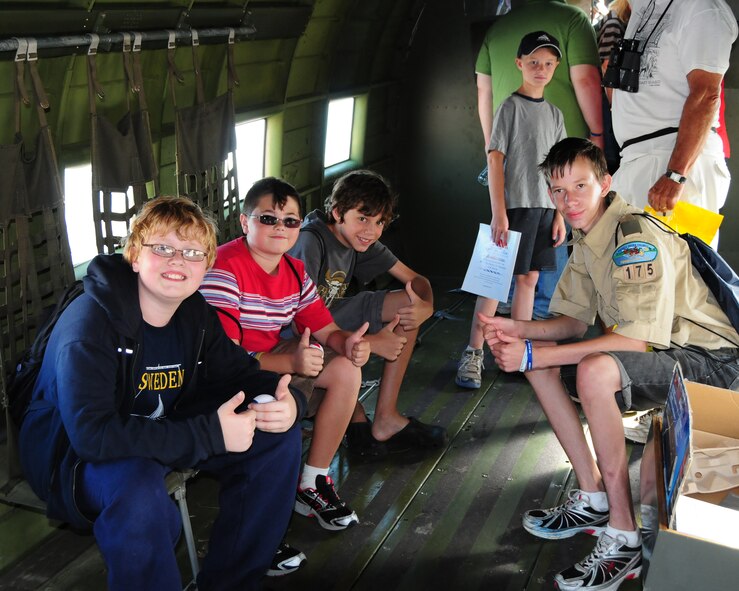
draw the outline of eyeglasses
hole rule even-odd
[[[142,244],[142,246],[151,248],[153,253],[158,256],[165,258],[173,258],[179,251],[182,255],[183,259],[192,262],[200,262],[204,260],[207,254],[206,252],[196,249],[177,249],[169,245],[163,244]]]
[[[264,225],[272,226],[276,225],[278,221],[282,221],[286,228],[294,229],[301,227],[302,221],[300,218],[290,217],[281,218],[268,214],[250,214],[246,217],[253,218],[257,218],[260,223]]]

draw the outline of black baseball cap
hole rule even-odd
[[[558,40],[553,36],[544,31],[536,31],[526,34],[521,41],[517,53],[517,57],[520,58],[525,55],[528,55],[543,47],[548,47],[554,50],[560,59],[562,56]]]

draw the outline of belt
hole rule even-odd
[[[625,141],[621,147],[621,151],[625,149],[629,146],[637,143],[678,132],[678,127],[668,127],[666,128],[660,129],[653,132],[630,139]],[[711,132],[717,133],[717,128],[711,127]]]

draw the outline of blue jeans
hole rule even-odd
[[[534,316],[541,318],[547,318],[551,316],[549,312],[549,304],[553,295],[556,285],[567,262],[568,254],[566,242],[555,249],[556,265],[556,269],[547,271],[540,271],[535,297],[533,310]]]
[[[284,434],[273,434],[257,431],[250,449],[243,453],[229,453],[212,457],[197,467],[215,475],[220,482],[219,513],[212,527],[209,546],[197,583],[200,591],[260,589],[262,576],[269,566],[284,535],[293,509],[300,463],[301,445],[300,427],[296,425]],[[111,591],[126,590],[181,591],[182,584],[174,550],[181,531],[181,519],[175,503],[167,493],[164,478],[171,469],[151,459],[133,457],[97,463],[83,463],[77,496],[81,511],[94,519],[94,534],[108,569],[108,586]]]

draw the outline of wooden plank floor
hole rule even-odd
[[[571,469],[528,384],[521,376],[500,373],[488,355],[482,388],[473,392],[454,385],[457,358],[467,339],[474,298],[444,290],[445,281],[437,281],[436,308],[442,312],[424,326],[402,390],[399,405],[404,413],[447,428],[451,440],[446,448],[412,457],[400,456],[369,463],[350,460],[342,448],[331,466],[341,495],[358,512],[360,524],[344,532],[327,532],[311,519],[294,514],[286,540],[306,553],[309,560],[299,572],[276,579],[265,579],[265,589],[279,591],[285,589],[462,589],[529,590],[552,589],[552,575],[589,552],[595,540],[585,535],[557,542],[538,540],[521,528],[521,515],[526,509],[558,503],[572,485]],[[49,525],[43,516],[24,510],[0,505],[0,590],[84,590],[105,588],[105,568],[92,538]],[[199,551],[205,554],[210,525],[217,511],[217,485],[208,476],[199,476],[188,485],[188,501]],[[373,361],[365,369],[365,380],[378,379],[382,365]],[[369,386],[363,394],[371,415],[377,388]],[[190,573],[183,543],[177,548],[184,577]],[[632,451],[633,471],[642,449],[636,445]],[[640,589],[637,581],[622,585],[622,591]]]

